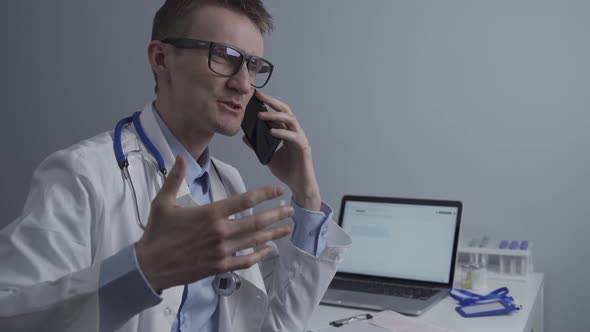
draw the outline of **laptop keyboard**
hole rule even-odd
[[[407,286],[395,285],[383,283],[359,281],[353,281],[338,279],[333,279],[330,285],[331,288],[354,291],[366,292],[375,294],[388,295],[421,300],[426,300],[438,293],[439,289],[426,288]]]

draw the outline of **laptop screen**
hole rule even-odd
[[[339,272],[441,283],[449,283],[450,269],[454,267],[453,261],[456,248],[455,242],[458,238],[458,224],[460,220],[460,202],[455,206],[414,204],[408,203],[349,200],[345,198],[342,203],[340,219],[342,228],[353,238],[353,244],[339,268]]]

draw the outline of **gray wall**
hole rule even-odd
[[[590,42],[590,1],[346,1],[328,0],[320,1],[266,1],[276,20],[277,29],[267,40],[265,55],[278,67],[267,91],[290,104],[305,128],[312,146],[323,198],[337,210],[341,196],[348,193],[459,199],[464,202],[463,237],[486,235],[497,238],[533,240],[536,270],[546,273],[546,326],[548,331],[585,331],[590,322],[585,316],[586,298],[575,295],[587,288],[589,244],[590,155],[586,148],[590,139],[588,107],[590,103]],[[161,1],[58,1],[30,3],[9,1],[2,5],[2,114],[1,129],[2,225],[15,218],[21,209],[33,169],[48,153],[109,128],[122,116],[136,110],[151,98],[153,86],[145,54],[152,16]],[[214,153],[240,168],[249,188],[274,181],[267,170],[260,167],[238,138],[218,138],[213,144]]]

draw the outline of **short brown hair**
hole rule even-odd
[[[268,34],[273,30],[274,26],[272,21],[272,17],[265,8],[261,0],[166,0],[160,9],[156,12],[153,23],[152,36],[151,40],[161,40],[167,37],[182,37],[190,27],[190,23],[185,18],[196,9],[206,5],[215,5],[239,12],[247,16],[258,28],[262,34]]]
[[[205,5],[214,5],[229,9],[246,15],[257,27],[263,35],[271,32],[274,28],[272,17],[265,8],[261,0],[166,0],[165,2],[156,13],[153,22],[151,40],[162,40],[168,37],[184,37],[190,28],[190,21],[186,19],[193,11]],[[158,93],[157,79],[156,74],[153,73],[156,81],[155,92]]]

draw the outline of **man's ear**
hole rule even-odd
[[[156,80],[156,84],[158,85],[165,81],[169,81],[170,79],[169,69],[168,65],[167,60],[168,53],[166,47],[162,42],[157,40],[152,40],[148,46],[148,59],[153,73]]]

